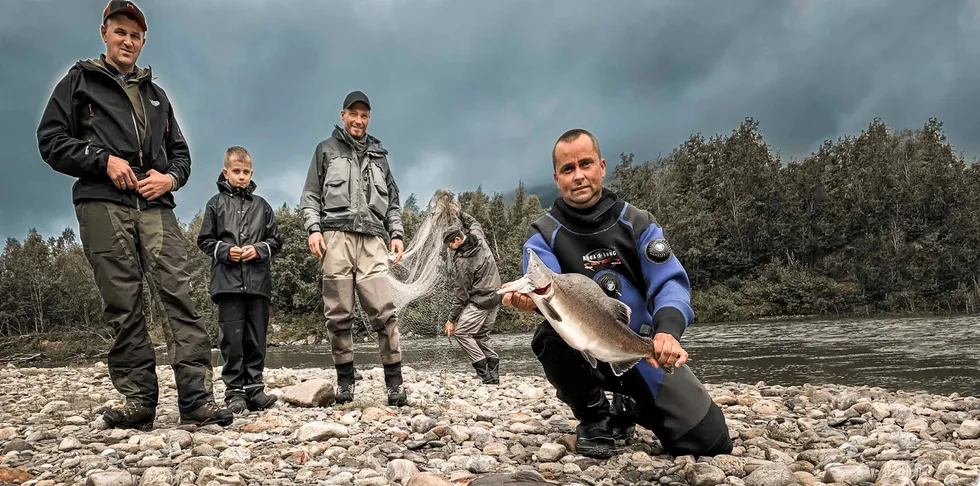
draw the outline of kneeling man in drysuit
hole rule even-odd
[[[617,378],[608,363],[599,361],[594,369],[582,353],[565,342],[547,320],[537,328],[531,346],[558,398],[569,406],[578,421],[575,453],[603,459],[616,454],[616,440],[629,440],[637,423],[655,433],[666,453],[673,455],[711,456],[730,453],[733,447],[724,416],[689,367],[683,366],[688,356],[679,343],[682,333],[693,320],[688,276],[650,213],[629,204],[601,186],[606,167],[594,135],[577,128],[560,136],[553,149],[554,178],[561,194],[550,210],[531,225],[523,249],[522,273],[527,271],[529,248],[555,273],[580,273],[594,279],[608,295],[626,304],[631,308],[630,329],[653,340],[657,366],[644,359]],[[510,291],[503,296],[503,303],[526,311],[537,309],[530,296]],[[612,407],[605,391],[615,393]]]

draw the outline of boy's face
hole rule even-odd
[[[236,157],[230,157],[227,161],[223,169],[223,174],[232,186],[242,188],[247,187],[252,178],[253,174],[251,165],[251,161],[243,161]]]

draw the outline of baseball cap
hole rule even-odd
[[[443,232],[443,243],[448,244],[453,241],[457,237],[462,238],[463,234],[460,228],[451,228]]]
[[[118,13],[126,13],[134,17],[145,32],[147,28],[145,17],[141,10],[132,1],[118,0],[111,0],[107,5],[104,11],[102,20],[104,24],[109,17]]]
[[[360,90],[356,90],[351,92],[345,97],[343,105],[343,109],[347,109],[354,103],[359,101],[364,103],[370,111],[371,107],[368,97]]]

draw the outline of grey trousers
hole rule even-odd
[[[472,364],[487,358],[497,358],[498,354],[491,347],[490,333],[495,322],[498,306],[488,309],[480,309],[469,302],[463,309],[455,325],[455,336],[460,346],[468,356]]]
[[[380,359],[383,365],[401,362],[399,342],[398,318],[392,289],[388,277],[387,249],[381,237],[337,231],[325,231],[323,235],[326,250],[322,263],[322,291],[325,317],[335,365],[353,362],[353,348],[352,327],[354,319],[355,291],[366,314],[371,328],[377,335]]]

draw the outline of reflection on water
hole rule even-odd
[[[691,355],[690,365],[702,380],[707,383],[736,382],[790,385],[832,383],[877,386],[890,389],[919,390],[942,394],[980,395],[980,316],[946,318],[870,319],[699,324],[686,330],[682,343]],[[445,338],[403,339],[403,360],[406,365],[435,372],[450,371],[471,372],[471,368],[459,346]],[[533,374],[544,375],[530,348],[531,333],[491,336],[501,359],[501,373]],[[267,367],[332,367],[329,345],[270,347],[267,360]],[[380,366],[375,341],[355,344],[355,362],[362,367]]]

